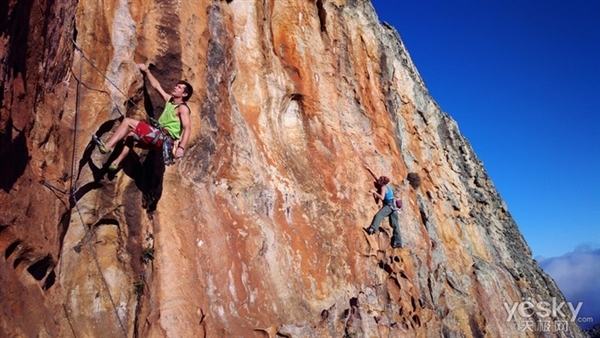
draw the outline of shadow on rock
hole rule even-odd
[[[159,150],[148,150],[147,154],[142,160],[133,150],[123,162],[122,171],[128,176],[133,179],[137,187],[142,193],[142,207],[149,212],[155,211],[158,203],[162,195],[165,166],[163,161],[162,154]],[[113,179],[118,172],[114,173],[109,172],[108,179]]]
[[[30,156],[27,147],[27,143],[24,131],[19,131],[13,126],[12,119],[9,119],[4,130],[0,132],[0,188],[8,193],[16,182],[24,173]],[[17,130],[18,134],[13,140],[13,130]]]

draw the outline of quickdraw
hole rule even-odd
[[[154,137],[152,144],[156,146],[160,140],[162,150],[162,154],[165,165],[169,166],[174,164],[173,149],[174,142],[167,130],[160,125],[154,118],[150,118],[151,125],[159,130]]]

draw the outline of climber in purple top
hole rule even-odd
[[[390,224],[393,229],[392,244],[392,248],[401,248],[402,246],[401,238],[398,221],[398,213],[396,209],[393,192],[387,185],[390,181],[388,177],[384,176],[376,176],[369,166],[365,164],[364,166],[375,179],[375,187],[378,189],[370,189],[369,191],[375,198],[377,204],[380,200],[382,202],[382,206],[373,219],[369,227],[364,229],[369,235],[376,234],[381,222],[385,217],[389,217]]]

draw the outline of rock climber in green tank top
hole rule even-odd
[[[123,150],[118,156],[110,165],[108,169],[112,171],[117,171],[122,161],[130,151],[132,144],[127,141],[134,140],[161,149],[165,135],[173,140],[180,140],[174,152],[174,158],[181,158],[184,154],[186,148],[188,144],[190,135],[190,110],[186,104],[193,92],[192,86],[188,83],[184,81],[179,81],[173,89],[170,94],[166,92],[145,64],[138,64],[139,68],[146,76],[151,86],[160,93],[166,102],[164,110],[158,120],[159,127],[154,126],[142,121],[131,118],[125,118],[121,123],[113,135],[104,143],[94,135],[94,140],[98,145],[100,152],[104,154],[110,153],[117,143],[125,138],[126,140]]]

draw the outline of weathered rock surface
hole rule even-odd
[[[522,301],[565,301],[552,279],[539,268],[504,203],[454,121],[433,101],[395,30],[379,23],[370,2],[361,0],[261,1],[154,0],[55,1],[8,0],[0,4],[0,257],[0,337],[452,337],[585,336],[574,322],[558,331],[553,328],[562,318],[545,318],[537,313],[527,319],[539,329],[524,329],[524,322],[507,321],[506,305]],[[157,153],[138,148],[115,177],[107,174],[102,165],[109,159],[92,148],[89,135],[96,133],[106,140],[124,115],[141,118],[160,113],[163,102],[152,89],[147,91],[136,63],[153,63],[152,71],[166,87],[185,77],[194,86],[192,139],[183,160],[165,169]],[[390,176],[405,205],[400,218],[404,249],[390,248],[391,229],[385,220],[380,233],[369,237],[363,230],[378,209],[367,191],[373,184],[362,163],[369,163],[376,172]],[[549,331],[540,328],[546,321],[553,325]]]

